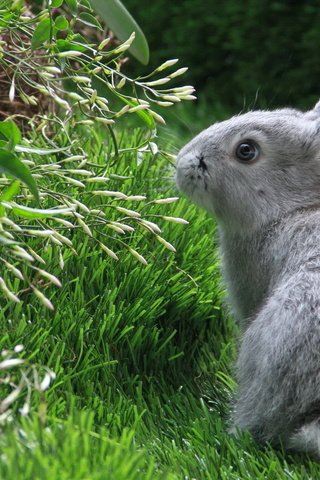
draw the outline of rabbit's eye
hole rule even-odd
[[[237,148],[235,153],[236,153],[237,158],[243,161],[251,161],[257,158],[259,151],[257,147],[254,143],[248,142],[243,142],[245,143],[240,143]]]

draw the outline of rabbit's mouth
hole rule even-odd
[[[198,168],[203,171],[203,172],[208,170],[207,164],[206,163],[204,159],[204,156],[201,154],[196,157],[196,159],[198,162]]]
[[[204,193],[208,190],[209,176],[208,166],[203,155],[199,154],[194,155],[190,153],[188,154],[178,156],[177,163],[176,178],[176,182],[179,189],[191,198],[197,203],[204,204]]]

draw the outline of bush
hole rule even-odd
[[[221,103],[232,112],[256,107],[269,108],[280,105],[290,104],[297,107],[308,108],[316,101],[319,95],[318,81],[320,72],[320,64],[318,60],[318,49],[320,39],[319,22],[320,2],[258,1],[236,2],[232,0],[208,3],[188,0],[181,4],[164,0],[153,2],[133,0],[126,0],[126,6],[132,11],[144,30],[150,45],[152,61],[156,64],[163,58],[177,57],[190,68],[188,81],[196,85],[198,96],[207,95],[213,103]]]
[[[0,178],[0,244],[4,246],[3,255],[0,260],[12,276],[7,281],[0,276],[0,290],[10,300],[20,304],[23,287],[33,292],[41,303],[53,310],[52,302],[40,291],[47,283],[61,286],[60,281],[43,268],[42,251],[53,246],[61,247],[60,252],[55,248],[56,261],[62,264],[64,252],[69,249],[75,253],[72,241],[74,231],[80,230],[85,237],[90,237],[92,248],[98,248],[115,260],[120,257],[109,246],[116,237],[115,249],[124,249],[138,261],[146,265],[146,259],[119,237],[127,232],[134,232],[138,229],[155,235],[156,239],[170,250],[175,248],[161,236],[159,227],[143,217],[154,201],[144,205],[146,198],[141,191],[122,192],[118,181],[108,177],[111,165],[128,159],[128,154],[134,152],[140,162],[150,152],[154,155],[167,155],[156,145],[157,123],[164,123],[164,119],[154,108],[168,107],[181,100],[192,100],[193,87],[167,87],[171,80],[183,73],[183,68],[169,73],[178,60],[167,61],[143,78],[133,79],[121,72],[123,53],[129,51],[135,39],[134,33],[121,44],[101,33],[103,29],[93,15],[89,4],[80,1],[66,2],[56,0],[39,12],[22,6],[22,2],[8,2],[0,12],[0,63],[5,81],[2,86],[3,104],[1,111],[7,119],[0,122],[0,173],[6,174]],[[132,134],[130,148],[122,148],[123,130],[129,126],[123,123],[132,114],[137,118],[135,125],[143,125],[136,135]],[[95,138],[100,127],[106,132],[105,143],[92,159],[85,149]],[[86,25],[90,23],[90,31],[80,35],[81,22]],[[30,249],[30,238],[38,239],[35,250]],[[162,199],[154,202],[171,203],[177,199]],[[20,184],[20,180],[29,187],[28,191]],[[19,131],[18,123],[25,134]],[[66,221],[61,215],[70,217]],[[19,179],[13,181],[11,175]]]

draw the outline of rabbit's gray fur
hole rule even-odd
[[[214,215],[218,222],[223,274],[233,312],[240,324],[242,333],[237,364],[238,389],[232,419],[235,430],[249,430],[258,441],[282,442],[285,446],[320,457],[320,107],[318,103],[314,109],[306,113],[290,109],[250,112],[213,125],[201,133],[180,151],[177,163],[177,184],[180,189]],[[235,153],[238,144],[250,140],[258,146],[260,154],[253,162],[244,163],[238,160]]]

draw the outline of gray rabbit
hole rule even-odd
[[[248,430],[259,441],[269,441],[276,445],[281,443],[287,448],[306,452],[320,459],[320,101],[313,110],[305,113],[292,109],[282,109],[271,111],[252,111],[213,125],[202,132],[180,151],[177,162],[177,186],[195,202],[207,209],[217,219],[223,275],[233,313],[240,324],[242,334],[237,364],[238,389],[232,419],[234,431]]]

